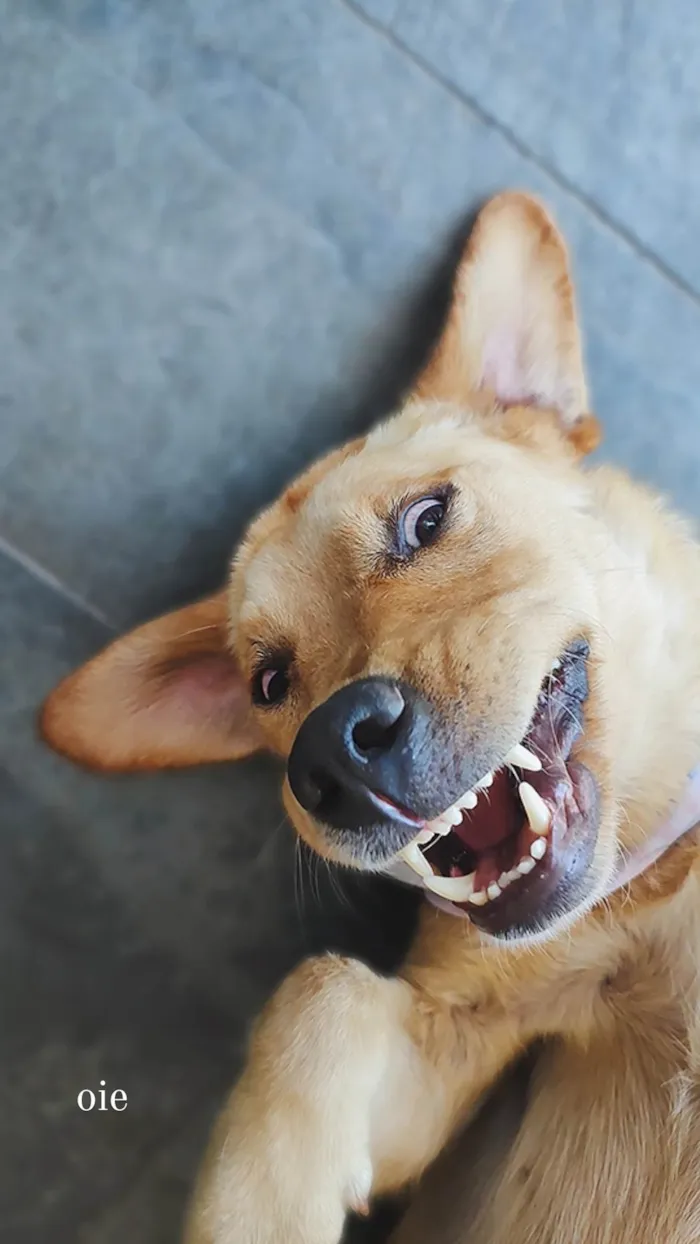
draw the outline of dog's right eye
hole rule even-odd
[[[438,496],[426,496],[408,505],[400,515],[397,528],[398,540],[401,552],[404,557],[433,542],[437,536],[446,512],[445,498]]]
[[[286,695],[290,684],[288,666],[280,664],[268,666],[257,671],[253,680],[252,693],[254,702],[261,707],[267,707],[280,703]]]

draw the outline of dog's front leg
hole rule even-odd
[[[338,1244],[348,1210],[364,1210],[371,1194],[396,1188],[416,1177],[439,1151],[463,1114],[469,1097],[475,1097],[506,1061],[494,1047],[465,1080],[464,1032],[456,1033],[453,1015],[439,1010],[404,980],[380,978],[360,962],[329,956],[305,963],[284,983],[262,1016],[253,1039],[249,1061],[216,1130],[190,1214],[187,1244]]]

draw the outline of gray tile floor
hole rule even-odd
[[[386,407],[420,359],[441,308],[450,256],[476,201],[504,184],[531,187],[553,202],[574,246],[595,405],[607,427],[606,453],[662,487],[690,512],[700,513],[700,229],[700,25],[693,0],[650,6],[628,0],[80,0],[0,0],[0,998],[0,1240],[9,1244],[162,1244],[173,1240],[185,1190],[212,1113],[235,1072],[247,1022],[276,979],[300,953],[331,941],[390,958],[411,914],[381,893],[349,890],[341,902],[326,874],[307,875],[298,904],[291,837],[282,822],[272,765],[106,782],[76,772],[46,753],[33,737],[36,705],[55,680],[120,628],[215,584],[245,520],[312,453],[358,429]],[[130,1095],[123,1114],[79,1114],[74,1098],[103,1079]]]

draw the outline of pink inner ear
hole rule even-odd
[[[491,333],[484,344],[482,368],[482,383],[493,390],[503,405],[525,403],[532,400],[520,355],[521,336],[514,328],[502,328]]]
[[[160,700],[169,711],[180,713],[192,721],[217,722],[233,730],[246,719],[250,705],[248,688],[233,657],[223,653],[202,653],[173,663],[162,671]]]

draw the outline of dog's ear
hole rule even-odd
[[[502,407],[535,407],[555,411],[561,429],[579,452],[587,452],[597,444],[600,436],[597,422],[589,412],[572,280],[565,242],[548,213],[537,200],[525,194],[510,191],[491,200],[479,213],[456,275],[452,302],[445,328],[430,361],[416,383],[416,397],[466,403],[478,390],[488,390]]]
[[[42,710],[40,729],[47,742],[58,751],[89,768],[118,771],[182,766],[242,758],[262,746],[251,713],[249,690],[228,645],[226,600],[223,592],[145,624],[117,640],[66,679],[49,696]]]

